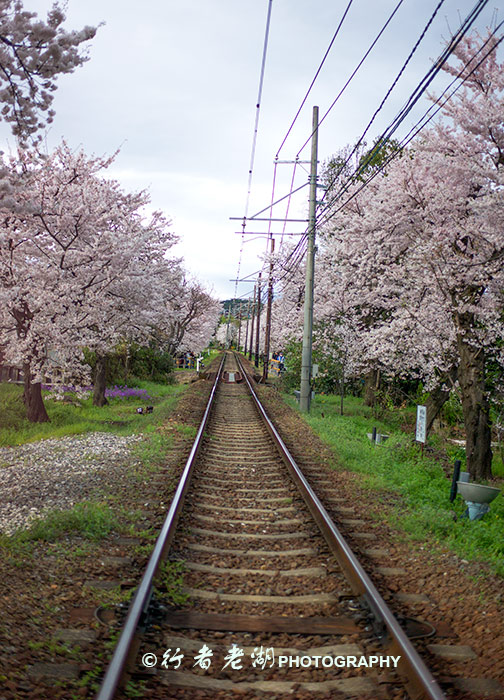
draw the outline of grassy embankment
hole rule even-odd
[[[109,607],[127,603],[135,589],[118,586],[110,590],[97,590],[85,584],[88,577],[98,574],[96,566],[109,552],[108,536],[116,534],[143,538],[143,543],[131,549],[136,561],[148,560],[158,534],[151,517],[145,517],[144,508],[161,497],[168,504],[176,479],[165,471],[167,463],[175,469],[177,456],[185,443],[193,439],[196,429],[175,413],[179,400],[188,388],[187,383],[169,385],[135,380],[135,387],[142,391],[122,390],[103,408],[93,407],[91,398],[80,398],[69,392],[64,401],[52,399],[45,401],[51,423],[34,425],[23,419],[22,387],[0,384],[0,445],[5,446],[92,432],[110,432],[122,435],[139,434],[144,439],[133,442],[130,459],[125,460],[123,473],[117,482],[105,477],[88,497],[72,507],[45,512],[28,527],[9,535],[0,533],[0,562],[8,584],[2,592],[5,598],[14,590],[29,610],[30,627],[23,623],[26,616],[15,606],[7,607],[0,629],[0,644],[6,645],[15,629],[20,648],[29,647],[36,660],[51,658],[52,662],[70,661],[88,665],[89,669],[76,680],[61,680],[56,683],[66,688],[65,696],[74,699],[95,696],[117,636],[116,628],[110,627],[101,641],[93,645],[91,657],[79,648],[62,643],[54,637],[55,622],[64,614],[65,606],[92,607],[98,605]],[[169,563],[163,568],[158,594],[171,602],[182,600],[183,568],[181,562]],[[2,680],[17,684],[21,678],[25,683],[24,670],[13,660],[13,665],[4,663]],[[143,697],[142,682],[130,681],[124,690],[128,697]],[[0,472],[9,465],[10,453],[9,448],[0,454]],[[153,485],[152,478],[162,470],[165,486]],[[153,405],[153,413],[138,414],[136,408]],[[130,576],[140,576],[140,567],[129,571]]]
[[[110,432],[121,435],[142,434],[144,439],[134,445],[131,453],[142,466],[132,476],[133,483],[154,469],[161,463],[173,440],[173,435],[158,429],[169,417],[186,386],[161,384],[144,381],[135,381],[135,387],[141,390],[137,395],[109,398],[109,405],[100,408],[92,406],[92,398],[77,398],[75,394],[67,393],[64,400],[46,400],[46,406],[50,419],[50,423],[34,424],[25,419],[22,401],[22,386],[0,383],[0,404],[3,408],[0,417],[0,446],[13,446],[44,439],[96,432]],[[118,526],[117,507],[114,507],[113,497],[105,497],[76,503],[72,509],[50,511],[43,518],[36,520],[29,530],[20,531],[12,537],[0,536],[0,545],[12,547],[16,542],[30,540],[44,540],[53,541],[66,534],[77,534],[88,539],[100,539]],[[121,513],[121,523],[123,527],[135,521],[135,513]],[[136,408],[150,404],[155,408],[151,414],[138,414]],[[0,457],[0,469],[8,464],[8,453]],[[187,426],[175,426],[182,431]]]
[[[103,432],[112,432],[123,435],[152,431],[170,413],[182,389],[177,385],[158,384],[146,381],[135,381],[135,387],[145,391],[139,396],[119,397],[109,399],[109,405],[100,408],[93,406],[91,397],[81,399],[69,393],[65,395],[65,400],[48,400],[44,402],[51,422],[38,424],[30,423],[24,416],[24,408],[22,402],[22,386],[4,383],[0,384],[0,404],[3,408],[0,417],[0,446],[12,446],[49,438],[56,438],[96,431]],[[145,407],[148,403],[154,406],[153,414],[136,414],[136,407]],[[42,392],[46,397],[49,392]]]
[[[339,396],[316,396],[306,420],[315,432],[330,446],[337,457],[335,468],[348,470],[359,475],[359,486],[374,492],[379,503],[380,493],[398,493],[401,497],[386,517],[395,528],[413,540],[436,542],[449,548],[465,559],[486,561],[494,572],[504,576],[504,492],[491,505],[491,510],[482,519],[474,521],[461,517],[466,507],[461,497],[457,496],[453,504],[449,501],[452,465],[455,459],[461,459],[464,469],[465,453],[462,448],[450,445],[437,436],[430,437],[423,455],[419,444],[414,442],[414,431],[406,432],[400,428],[405,422],[414,426],[414,407],[392,414],[380,420],[376,419],[360,399],[349,397],[345,399],[344,416],[339,415]],[[391,436],[384,444],[374,446],[367,436],[375,425],[378,432]],[[494,476],[498,479],[496,485],[504,487],[504,468],[500,457],[494,457]],[[290,396],[286,399],[290,405],[296,406],[295,400]]]

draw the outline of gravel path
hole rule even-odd
[[[112,434],[96,432],[82,436],[72,436],[29,443],[16,447],[0,447],[0,532],[10,534],[16,529],[26,527],[29,522],[47,509],[60,508],[69,508],[77,502],[87,498],[107,483],[118,481],[132,462],[130,447],[142,437],[135,435],[125,437]]]

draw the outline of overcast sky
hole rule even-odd
[[[171,217],[174,231],[182,238],[174,253],[184,257],[186,268],[220,299],[233,297],[241,244],[241,224],[229,218],[245,214],[249,168],[267,13],[269,0],[86,0],[68,0],[66,28],[75,29],[103,22],[89,48],[89,61],[71,75],[60,77],[54,103],[56,117],[45,140],[50,150],[64,137],[71,146],[99,156],[121,149],[110,172],[127,190],[150,189],[153,207]],[[312,80],[349,0],[273,0],[270,31],[249,211],[249,216],[269,205],[272,191],[274,158]],[[319,158],[322,162],[338,149],[357,140],[433,12],[439,0],[404,0],[394,19],[352,83],[321,126],[319,136]],[[289,138],[282,149],[279,159],[292,160],[310,134],[313,104],[323,116],[396,5],[398,0],[354,0],[340,33]],[[476,0],[446,0],[412,61],[371,132],[369,142],[389,123],[443,47],[443,42],[472,8]],[[264,251],[264,241],[249,235],[243,249],[241,277],[256,271],[261,264],[257,256]],[[277,198],[288,192],[293,167],[280,164],[275,191]],[[308,191],[306,187],[292,203],[290,215],[306,217]],[[44,17],[52,2],[44,0],[24,0],[25,7]],[[486,7],[476,25],[481,28],[489,25],[500,3],[493,1]],[[3,124],[0,133],[4,148],[15,145]],[[266,224],[248,224],[247,231],[266,231]],[[307,173],[298,168],[297,187],[307,181]],[[238,284],[238,295],[247,294],[251,285]],[[299,157],[309,159],[309,145]],[[415,121],[413,113],[402,133]],[[285,215],[285,209],[279,206],[275,215]],[[415,114],[426,109],[425,99]],[[447,84],[446,76],[436,86]]]

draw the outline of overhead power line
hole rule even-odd
[[[318,215],[317,226],[323,225],[338,211],[348,204],[369,182],[381,172],[438,113],[464,83],[479,67],[504,39],[504,35],[493,45],[447,97],[441,103],[442,99],[450,89],[461,77],[467,69],[484,49],[504,24],[503,20],[474,55],[466,62],[457,75],[449,84],[435,102],[416,123],[399,145],[399,149],[390,155],[379,169],[374,172],[337,210],[323,216],[351,185],[362,172],[362,166],[357,167],[340,191]],[[445,48],[435,65],[435,75],[439,72],[451,53],[462,39],[486,4],[488,0],[481,0],[472,10],[450,42],[447,48],[451,48],[449,54]],[[278,283],[286,278],[288,282],[302,262],[306,249],[306,236],[304,236],[283,263],[282,268],[285,272],[277,279]],[[398,76],[387,93],[387,98],[425,33],[432,22],[434,16],[439,10],[444,0],[442,0],[438,5],[418,40],[409,55]],[[354,149],[339,171],[344,168],[356,149]],[[404,115],[399,123],[403,121],[406,115]],[[398,114],[402,115],[404,109]],[[365,133],[359,141],[363,140]],[[437,108],[432,112],[437,103]],[[414,94],[419,90],[415,89]]]
[[[326,60],[337,37],[345,19],[354,0],[350,0],[339,23],[327,49],[321,62],[299,107],[294,118],[291,123],[283,140],[277,151],[275,158],[278,159],[280,153],[297,120],[302,109],[317,79]]]
[[[435,102],[410,131],[400,145],[399,152],[394,152],[379,169],[374,172],[336,211],[341,210],[350,201],[395,158],[398,154],[418,133],[426,124],[432,120],[463,84],[479,67],[504,39],[503,35],[485,54],[448,96],[441,103],[442,99],[454,84],[458,81],[465,71],[496,35],[500,27],[504,25],[504,20],[497,27],[475,54],[469,59]],[[283,273],[276,279],[277,283],[283,281],[287,284],[302,263],[306,250],[306,233],[282,264]],[[321,225],[331,217],[326,216],[324,220],[316,222]],[[429,114],[437,103],[438,107],[433,113]],[[354,183],[357,171],[352,175]],[[424,121],[427,114],[429,119]]]
[[[264,80],[268,42],[271,19],[272,4],[273,0],[268,0],[268,8],[263,50],[260,75],[258,94],[256,105],[255,123],[253,135],[251,155],[248,178],[247,196],[245,210],[245,218],[248,214],[248,208],[250,199],[253,171],[254,165],[258,131],[262,94]]]
[[[351,0],[348,4],[321,62],[313,79],[291,124],[276,154],[276,159],[278,159],[279,154],[291,131],[321,70],[347,15],[353,1]],[[399,0],[395,7],[381,29],[359,63],[330,107],[320,121],[319,126],[333,108],[338,100],[346,89],[386,29],[404,1],[405,0]],[[296,154],[296,160],[298,160],[301,152],[311,140],[313,132]],[[276,202],[276,203],[289,196],[289,207],[290,205],[290,196],[301,188],[293,190],[291,184],[291,192],[281,199]],[[271,207],[270,204],[260,212],[253,216],[257,216]]]
[[[403,107],[377,141],[378,147],[373,148],[373,154],[379,152],[387,143],[412,110],[487,4],[489,0],[479,0],[461,24],[458,30],[434,64],[415,88]],[[399,153],[440,110],[473,72],[477,69],[496,46],[493,46],[478,63],[440,105],[439,102],[451,87],[460,77],[467,66],[472,62],[483,47],[470,59],[459,74],[443,92],[437,102],[440,106],[430,115],[435,105],[431,106],[399,145],[399,151],[390,155],[380,169],[374,172],[351,197],[340,206],[338,211],[342,208],[396,157]],[[385,96],[375,112],[358,143],[362,143],[364,137],[396,85],[431,25],[445,0],[440,0]],[[302,263],[306,249],[306,231],[300,240],[282,263],[282,272],[275,282],[287,281],[291,278]],[[317,225],[326,222],[335,212],[329,212],[344,194],[369,163],[360,163],[340,190],[318,214]],[[401,5],[404,0],[400,0],[365,55],[325,114],[319,124],[325,119],[361,66]],[[297,190],[293,190],[294,177],[290,191],[283,199],[288,198],[288,207],[290,206],[291,196]],[[297,154],[297,158],[310,140],[308,139]],[[292,128],[293,122],[286,136],[288,136]],[[502,36],[497,43],[498,45],[504,38]],[[263,211],[271,208],[271,203]],[[285,138],[280,148],[285,144]],[[306,101],[307,93],[302,104]]]
[[[295,116],[276,154],[275,160],[277,160],[280,152],[290,133],[322,68],[347,15],[353,1],[354,0],[350,0],[341,19],[322,60]],[[319,123],[319,126],[328,115],[364,62],[376,44],[404,1],[400,0],[399,1],[374,40],[336,98]],[[313,132],[298,152],[296,156],[297,161],[301,152],[313,137]],[[280,201],[297,191],[291,188],[291,192],[286,195]],[[273,206],[270,204],[261,211],[256,216]],[[245,216],[244,218],[243,226],[245,226]]]
[[[352,150],[331,180],[328,185],[328,189],[332,186],[358,149],[362,145],[369,130],[377,116],[383,108],[385,104],[404,72],[407,66],[416,52],[442,5],[444,4],[445,0],[440,0],[434,11],[426,24],[414,46],[407,58],[401,67],[398,73],[372,117],[361,136],[359,138]]]
[[[370,46],[334,100],[319,122],[318,127],[322,124],[332,110],[351,82],[377,43],[390,23],[404,1],[405,0],[399,0],[399,1],[386,21]],[[301,147],[297,153],[297,158],[304,149],[311,141],[313,135],[313,131]]]
[[[281,266],[283,273],[276,279],[276,283],[286,280],[285,284],[287,284],[301,264],[304,258],[307,249],[308,241],[307,243],[308,235],[306,232],[302,238],[283,262]]]
[[[463,68],[456,77],[443,92],[442,94],[410,131],[400,144],[399,149],[392,154],[353,194],[337,209],[331,213],[331,216],[341,210],[375,178],[379,174],[386,168],[391,161],[401,153],[404,149],[417,135],[439,112],[462,86],[470,75],[472,75],[504,39],[504,34],[500,38],[474,67],[470,72],[455,88],[441,104],[439,101],[449,89],[460,77],[462,73],[471,63],[477,55],[479,51],[465,64]],[[436,110],[426,119],[425,118],[435,104],[439,105]],[[330,215],[320,222],[321,225],[330,219]],[[487,44],[488,42],[495,34],[492,34],[483,46]],[[504,25],[504,21],[498,25],[497,29]]]
[[[248,177],[247,192],[245,207],[244,222],[243,226],[245,229],[245,220],[248,215],[248,211],[250,200],[253,173],[257,140],[260,112],[265,70],[271,20],[272,4],[273,0],[268,0],[268,8],[261,64],[258,95],[256,103],[255,120]],[[239,278],[243,251],[244,237],[242,237],[238,266],[237,279]],[[235,284],[235,297],[237,290]]]
[[[462,23],[459,28],[437,60],[411,94],[406,103],[392,122],[380,136],[368,158],[361,162],[335,195],[331,196],[331,200],[318,214],[318,223],[325,223],[330,217],[326,216],[324,221],[320,221],[321,216],[336,203],[362,173],[369,164],[371,157],[379,153],[390,140],[392,136],[403,122],[445,64],[451,54],[458,45],[484,8],[488,4],[488,0],[479,0]],[[386,161],[380,169],[380,172],[407,144],[403,143]],[[419,127],[409,139],[407,143],[430,121],[432,117]],[[332,180],[334,182],[348,162],[348,158],[338,171]],[[322,200],[324,200],[329,190],[326,191]],[[466,66],[475,58],[473,56]],[[358,141],[362,141],[362,136]]]

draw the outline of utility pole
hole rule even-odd
[[[242,311],[242,307],[241,302],[239,306],[238,319],[239,321],[238,332],[237,351],[240,352],[241,334]]]
[[[310,188],[309,201],[309,221],[305,289],[304,312],[304,324],[302,354],[300,397],[300,411],[309,412],[311,399],[312,332],[313,326],[313,305],[314,271],[315,240],[316,224],[317,169],[318,145],[318,106],[314,106],[313,110],[311,156]]]
[[[250,302],[251,304],[250,298],[248,299],[247,314],[246,329],[244,347],[244,354],[246,357],[247,353],[247,349],[248,337],[249,330],[250,310]]]
[[[225,340],[226,349],[229,349],[230,343],[230,338],[229,340],[230,332],[230,310],[231,306],[229,304],[227,312],[226,334],[226,342]]]
[[[269,362],[270,346],[271,326],[272,298],[273,300],[273,270],[274,266],[273,262],[274,244],[275,246],[274,239],[271,235],[271,246],[270,251],[271,257],[269,270],[268,289],[268,295],[266,315],[265,338],[265,343],[264,352],[265,360],[263,368],[263,381],[266,382],[268,375]]]
[[[252,311],[251,324],[250,349],[249,347],[249,361],[252,361],[253,340],[254,336],[254,319],[256,304],[256,290],[257,282],[254,285],[254,294]]]
[[[261,300],[261,272],[259,272],[257,286],[257,317],[255,353],[255,361],[254,363],[257,368],[259,367],[259,348],[260,326]]]

